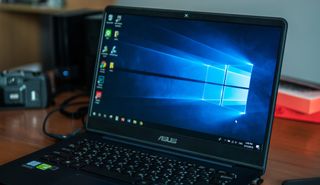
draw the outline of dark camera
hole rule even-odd
[[[11,71],[9,72],[5,71],[0,74],[0,105],[1,109],[8,108],[16,108],[20,107],[29,108],[43,108],[48,106],[50,101],[51,93],[50,84],[47,76],[41,73],[36,72],[24,71]]]

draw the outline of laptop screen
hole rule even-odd
[[[205,139],[251,151],[262,151],[266,136],[266,131],[270,115],[271,100],[273,95],[275,74],[277,70],[278,55],[282,34],[282,29],[275,26],[267,26],[255,24],[243,24],[224,21],[214,21],[195,19],[187,19],[127,14],[123,13],[107,13],[103,22],[103,27],[95,81],[89,116],[101,120],[101,124],[106,124],[121,128],[149,128]],[[175,139],[166,140],[173,143]],[[189,17],[186,13],[183,17]]]

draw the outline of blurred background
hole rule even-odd
[[[66,13],[71,11],[83,9],[92,10],[102,10],[106,5],[115,4],[128,6],[149,7],[190,10],[223,13],[241,14],[283,17],[288,20],[289,26],[282,75],[288,77],[320,85],[320,76],[318,70],[320,68],[319,55],[320,38],[318,35],[320,32],[320,26],[318,19],[320,12],[317,7],[320,7],[320,1],[315,0],[311,0],[306,3],[301,0],[284,0],[280,1],[274,0],[264,1],[244,0],[240,1],[234,0],[227,0],[223,1],[217,0],[204,0],[200,1],[184,0],[164,0],[160,1],[152,0],[120,0],[116,1],[110,0],[14,0],[0,0],[0,23],[1,27],[0,32],[0,70],[2,70],[30,63],[46,63],[42,57],[43,47],[41,44],[47,45],[50,38],[45,35],[48,26],[45,22],[44,18],[50,15],[58,13]]]
[[[320,41],[320,26],[318,18],[320,17],[320,0],[310,0],[306,3],[301,0],[270,0],[266,1],[244,0],[203,0],[199,1],[185,0],[92,0],[0,0],[0,71],[18,68],[31,68],[45,72],[52,71],[56,90],[65,90],[79,88],[89,91],[91,87],[91,77],[95,62],[103,8],[114,3],[115,5],[187,10],[220,13],[282,17],[288,21],[289,27],[282,71],[282,79],[280,91],[286,98],[294,96],[298,102],[303,101],[308,104],[315,99],[320,102],[320,75],[319,71],[320,67],[319,55]],[[297,112],[310,114],[320,111],[320,106],[301,110],[290,105]],[[290,103],[282,98],[278,104],[285,105]]]

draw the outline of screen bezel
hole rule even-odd
[[[153,129],[145,127],[132,127],[129,125],[122,125],[108,124],[108,120],[102,120],[98,118],[90,116],[93,103],[94,92],[100,57],[97,58],[93,82],[88,120],[86,126],[89,131],[97,132],[112,136],[158,147],[163,147],[168,149],[202,157],[209,159],[221,160],[232,164],[243,165],[261,170],[264,172],[266,167],[266,163],[269,146],[275,105],[280,76],[283,55],[287,26],[287,22],[281,18],[277,18],[250,16],[242,15],[220,14],[196,12],[177,10],[165,10],[145,8],[122,7],[116,6],[108,6],[105,10],[99,44],[98,55],[99,56],[101,50],[103,38],[104,23],[106,19],[106,15],[110,13],[115,14],[137,15],[144,16],[154,16],[158,17],[191,20],[209,21],[242,24],[249,24],[266,26],[279,27],[281,30],[281,38],[277,56],[277,63],[273,81],[272,95],[270,99],[270,104],[268,116],[268,120],[266,128],[266,132],[263,147],[261,151],[249,151],[246,149],[235,146],[223,144],[200,138],[191,137],[186,134]],[[179,139],[177,143],[173,144],[166,142],[161,142],[158,140],[159,136],[166,136]]]

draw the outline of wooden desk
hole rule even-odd
[[[320,125],[284,120],[280,119],[276,119],[274,123],[267,171],[264,177],[265,181],[264,185],[280,185],[283,180],[287,179],[320,176]],[[46,113],[53,108],[42,110],[32,110],[4,111],[0,112],[0,165],[18,158],[54,143],[54,140],[47,137],[42,133],[42,123]],[[48,127],[50,131],[59,132],[68,132],[81,125],[81,121],[72,121],[56,114],[49,121]],[[58,98],[57,104],[60,102],[71,94],[64,94]]]

